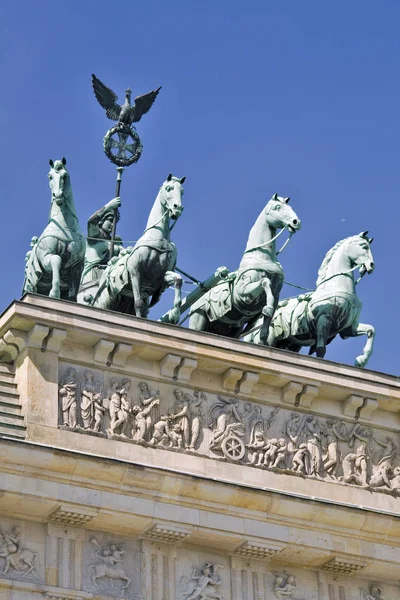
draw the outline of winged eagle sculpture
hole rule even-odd
[[[151,91],[146,94],[136,97],[133,105],[131,105],[131,99],[132,91],[128,88],[125,92],[125,102],[122,106],[117,103],[118,97],[111,89],[104,84],[92,73],[92,84],[95,95],[99,103],[106,111],[106,116],[110,119],[130,128],[133,123],[140,121],[141,117],[150,110],[161,88]]]

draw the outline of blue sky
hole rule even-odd
[[[144,148],[140,162],[125,172],[121,190],[122,216],[117,232],[125,239],[134,240],[140,236],[159,187],[168,173],[186,177],[184,212],[174,230],[179,266],[202,280],[222,264],[234,269],[239,263],[250,227],[273,192],[289,196],[304,225],[281,257],[287,280],[312,288],[325,252],[340,239],[367,229],[374,238],[375,273],[363,280],[357,290],[363,303],[361,320],[378,328],[375,349],[368,368],[398,374],[399,319],[399,95],[400,5],[396,0],[339,2],[254,0],[246,3],[230,0],[109,3],[102,0],[60,3],[4,0],[0,8],[0,56],[1,64],[0,127],[1,193],[3,212],[0,302],[3,307],[21,294],[25,254],[31,237],[45,229],[50,198],[47,180],[48,159],[67,157],[79,219],[84,230],[88,216],[114,196],[115,171],[102,152],[102,138],[110,124],[92,94],[90,79],[92,71],[121,96],[128,85],[136,96],[163,85],[155,105],[137,126]],[[335,342],[328,349],[327,358],[351,364],[365,342],[361,339]],[[173,302],[171,290],[151,315],[156,319]],[[292,295],[294,290],[285,286],[281,297]]]

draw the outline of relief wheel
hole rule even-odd
[[[237,461],[241,460],[244,456],[245,452],[245,446],[242,440],[235,436],[229,436],[225,438],[221,445],[221,449],[225,457],[233,460]]]
[[[105,153],[111,162],[121,167],[126,167],[138,161],[142,152],[142,147],[140,139],[136,131],[128,126],[121,124],[117,124],[106,132],[103,142],[103,148]]]

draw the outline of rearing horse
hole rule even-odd
[[[190,311],[189,328],[216,333],[230,337],[238,337],[246,326],[248,330],[258,317],[263,314],[262,340],[267,342],[269,324],[276,308],[284,277],[283,269],[277,260],[276,247],[277,230],[287,228],[291,235],[301,228],[301,221],[288,204],[290,199],[281,197],[275,194],[261,212],[249,234],[247,245],[238,269],[229,280],[218,284],[194,303]]]
[[[39,238],[33,238],[33,248],[27,255],[25,271],[25,279],[23,287],[23,293],[32,292],[59,298],[76,301],[78,289],[84,262],[85,248],[85,241],[79,226],[78,220],[75,210],[70,178],[66,165],[66,158],[61,160],[49,161],[50,169],[48,176],[51,193],[51,205],[48,225]]]
[[[173,286],[175,290],[174,307],[170,310],[166,322],[178,323],[180,312],[182,279],[180,275],[174,272],[177,258],[177,250],[175,244],[170,240],[171,220],[176,222],[183,210],[182,199],[184,178],[178,178],[169,174],[159,191],[149,216],[146,228],[143,234],[133,247],[122,250],[118,258],[114,258],[106,269],[99,283],[98,291],[92,303],[93,306],[134,314],[139,317],[147,317],[150,308],[158,302],[162,294],[168,287]]]
[[[367,231],[358,235],[346,238],[338,242],[326,255],[319,270],[315,291],[281,301],[271,323],[268,341],[269,345],[297,352],[304,346],[310,346],[310,354],[315,352],[317,357],[324,358],[327,345],[339,334],[343,339],[366,335],[367,341],[362,354],[356,358],[355,366],[364,367],[372,354],[375,331],[373,326],[359,323],[362,304],[357,296],[353,272],[358,268],[362,278],[365,273],[373,273],[374,263],[370,247],[373,240],[367,237]],[[257,342],[258,333],[254,332],[245,337],[244,341]],[[261,319],[257,325],[261,326]]]

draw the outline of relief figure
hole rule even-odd
[[[4,558],[5,562],[4,569],[1,573],[7,575],[10,569],[10,568],[24,576],[31,574],[36,575],[36,564],[38,556],[36,552],[21,547],[20,536],[20,526],[14,526],[10,532],[5,532],[0,526],[0,534],[3,539],[3,543],[0,548],[0,558]]]
[[[132,409],[132,413],[134,416],[136,421],[135,426],[132,430],[132,438],[136,440],[141,443],[145,441],[148,430],[151,426],[151,418],[150,414],[154,406],[159,404],[159,399],[157,398],[151,401],[146,407],[142,407],[135,405]]]
[[[186,584],[186,589],[190,589],[191,591],[185,591],[181,596],[181,600],[225,600],[224,596],[216,589],[222,582],[221,578],[218,572],[218,566],[219,565],[207,562],[200,570],[196,567],[192,567],[191,581],[184,578],[183,584]]]
[[[94,408],[93,401],[94,395],[96,391],[96,385],[94,379],[94,374],[90,371],[85,371],[84,376],[85,380],[81,394],[82,394],[81,403],[80,405],[82,418],[84,429],[90,429],[93,423],[94,415]]]
[[[75,427],[77,426],[76,387],[77,388],[76,370],[72,367],[67,370],[66,375],[61,379],[59,389],[59,394],[62,416],[62,423],[64,426]]]
[[[326,425],[327,427],[325,433],[327,447],[327,451],[323,458],[323,464],[326,474],[332,479],[337,479],[337,469],[340,462],[341,455],[339,447],[339,441],[346,442],[348,438],[345,424],[341,421],[337,421],[327,420]]]
[[[273,586],[273,590],[275,595],[278,600],[292,600],[293,593],[297,588],[297,578],[286,571],[282,573],[274,573],[275,579]]]
[[[100,579],[107,579],[111,580],[111,586],[113,581],[118,580],[122,581],[122,590],[126,590],[132,581],[126,574],[123,565],[123,556],[126,552],[119,545],[113,544],[101,547],[98,543],[95,538],[91,538],[91,543],[97,548],[93,555],[99,562],[89,567],[91,574],[91,579],[94,586],[98,589],[100,589],[98,581]],[[107,587],[107,583],[102,585]]]

